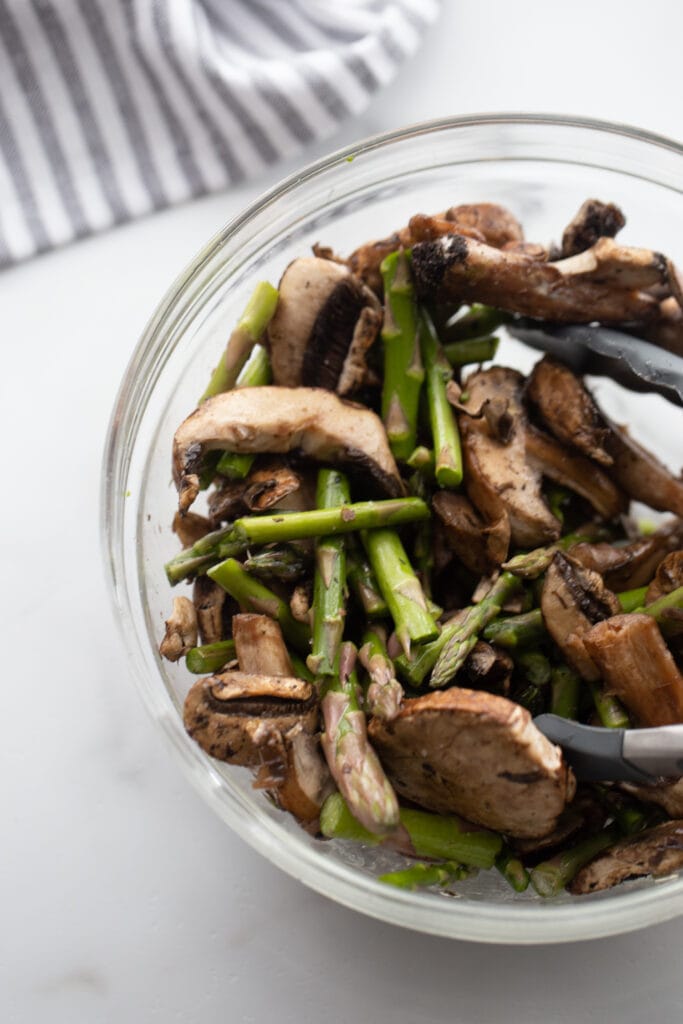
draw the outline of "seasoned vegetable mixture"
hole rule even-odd
[[[159,651],[200,677],[188,692],[183,714],[187,731],[211,757],[253,769],[254,783],[313,835],[389,847],[408,857],[406,868],[382,877],[394,886],[451,888],[477,870],[496,868],[516,891],[590,893],[645,874],[661,875],[683,868],[683,780],[578,782],[564,755],[533,722],[544,711],[607,729],[683,724],[683,482],[603,412],[570,360],[541,356],[527,377],[504,364],[508,333],[517,324],[603,324],[683,356],[683,299],[680,275],[665,256],[614,241],[625,220],[617,206],[588,199],[555,246],[528,242],[512,213],[491,203],[455,207],[435,216],[418,215],[390,238],[364,244],[346,259],[321,246],[287,266],[277,287],[259,283],[197,407],[175,432],[172,462],[180,504],[172,525],[183,549],[165,566],[169,582],[191,587],[175,601]],[[635,500],[662,514],[638,521],[630,508]]]

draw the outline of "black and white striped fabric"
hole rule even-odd
[[[424,29],[437,16],[437,0],[0,0],[0,267],[164,207],[239,182],[312,141],[330,134],[342,119],[362,111],[373,92],[392,78],[402,60],[416,49]]]

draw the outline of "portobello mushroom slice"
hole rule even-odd
[[[234,671],[226,671],[199,680],[193,684],[185,700],[183,717],[186,730],[205,752],[216,759],[237,765],[254,767],[266,763],[280,763],[279,738],[299,723],[310,735],[316,731],[318,723],[318,696],[311,684],[293,677],[278,677]]]
[[[193,513],[188,513],[182,516],[178,510],[173,517],[172,528],[173,532],[177,535],[183,548],[187,548],[192,546],[199,540],[214,528],[212,521],[206,517]]]
[[[645,603],[649,604],[670,593],[683,585],[683,550],[678,550],[670,553],[660,562],[655,575],[645,595]]]
[[[376,293],[381,294],[383,289],[380,266],[384,258],[401,247],[409,248],[421,241],[434,239],[448,234],[457,233],[500,248],[509,243],[523,242],[523,230],[516,218],[505,208],[496,204],[481,203],[455,206],[433,216],[418,214],[413,216],[405,227],[381,240],[364,244],[354,251],[349,258],[349,265],[352,271]]]
[[[636,260],[632,250],[605,251],[605,246],[610,240],[605,238],[585,253],[563,261],[542,263],[522,253],[500,250],[457,233],[414,245],[412,249],[412,269],[419,296],[424,300],[440,302],[480,302],[514,313],[561,322],[585,323],[597,320],[607,324],[650,321],[658,316],[659,302],[642,289],[661,277],[662,270],[656,260]]]
[[[646,876],[661,877],[683,869],[683,820],[674,820],[657,826],[619,841],[600,854],[580,871],[569,885],[568,890],[575,895],[589,894],[610,888],[626,880]]]
[[[513,543],[517,546],[532,548],[551,543],[559,538],[562,526],[544,501],[541,489],[541,471],[532,464],[527,455],[526,445],[527,421],[523,406],[524,377],[515,370],[496,366],[470,375],[465,385],[469,396],[468,404],[477,414],[487,406],[504,411],[506,428],[501,441],[499,427],[501,416],[494,418],[483,415],[472,416],[461,413],[458,418],[462,438],[467,493],[474,505],[491,523],[507,516]]]
[[[370,738],[396,790],[403,797],[427,809],[446,814],[456,813],[479,825],[519,837],[537,837],[551,832],[575,791],[575,779],[559,748],[551,744],[535,727],[527,710],[500,696],[456,687],[404,701],[398,715],[388,723],[374,718],[369,725]]]
[[[591,247],[602,237],[614,238],[626,223],[625,217],[619,207],[611,203],[605,203],[595,199],[586,199],[577,213],[564,230],[561,246],[562,257],[570,257]]]
[[[288,729],[271,733],[269,740],[269,762],[259,784],[269,789],[279,807],[291,813],[303,824],[316,821],[325,798],[334,787],[327,765],[322,756],[316,722],[298,721]],[[278,623],[264,615],[244,613],[234,616],[232,628],[239,665],[242,671],[251,674],[267,673],[272,676],[292,677],[294,669]]]
[[[442,490],[436,492],[432,500],[432,507],[443,527],[442,532],[448,546],[470,571],[480,576],[489,574],[502,564],[507,554],[510,533],[507,518],[504,514],[490,522],[483,517],[465,495]]]
[[[620,788],[644,802],[657,805],[663,808],[668,817],[678,819],[683,818],[683,778],[673,782],[663,782],[658,784],[640,785],[624,782],[620,783]]]
[[[301,386],[324,387],[345,396],[363,384],[366,370],[365,354],[376,338],[382,321],[381,307],[375,295],[345,266],[337,262],[313,256],[294,260],[286,269],[279,283],[279,300],[276,312],[268,327],[267,334],[274,384],[296,388]]]
[[[255,467],[244,480],[227,480],[219,484],[209,496],[208,507],[213,529],[222,522],[231,520],[247,511],[264,511],[278,505],[287,497],[298,490],[303,482],[301,476],[282,460],[266,460]]]
[[[610,521],[627,510],[627,502],[625,496],[600,467],[595,464],[592,460],[574,452],[559,443],[553,438],[529,424],[525,432],[526,451],[529,463],[546,477],[572,490],[590,503],[602,519]]]
[[[580,542],[569,549],[570,556],[587,568],[597,572],[602,576],[607,587],[616,592],[641,587],[650,582],[659,565],[669,552],[674,551],[683,545],[683,519],[674,519],[663,525],[652,534],[637,538],[626,544],[619,546],[604,542]]]
[[[347,402],[325,389],[266,386],[233,390],[208,399],[181,424],[175,434],[173,448],[173,475],[179,494],[179,506],[182,513],[191,506],[199,491],[199,474],[206,451],[221,449],[250,454],[269,452],[282,453],[297,451],[317,461],[339,463],[364,474],[374,485],[374,489],[392,497],[403,493],[403,486],[380,419],[368,408]]]
[[[632,613],[614,616],[595,625],[583,638],[586,651],[601,673],[606,688],[617,696],[636,719],[640,726],[647,727],[683,723],[683,677],[654,619],[649,615]]]
[[[600,670],[586,648],[585,639],[595,623],[618,614],[620,607],[617,597],[606,588],[600,575],[584,567],[567,554],[557,551],[547,571],[541,595],[541,608],[545,625],[549,633],[572,667],[587,681],[597,681],[600,677]]]
[[[601,411],[580,380],[570,369],[546,357],[537,364],[532,374],[528,392],[544,423],[558,440],[570,444],[595,460],[610,468],[610,474],[618,486],[630,497],[661,511],[669,511],[683,517],[683,480],[676,477],[649,452],[630,438],[626,430],[610,422]]]
[[[613,458],[604,448],[609,431],[593,399],[582,383],[569,369],[547,355],[535,365],[528,382],[527,396],[536,408],[543,422],[558,440],[575,448],[604,466],[612,466]]]

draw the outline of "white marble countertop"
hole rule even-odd
[[[620,1020],[621,1024],[675,1024],[683,1014],[683,979],[680,966],[681,920],[615,939],[548,948],[483,947],[411,934],[335,906],[270,866],[219,822],[191,789],[142,708],[117,641],[105,588],[98,536],[100,467],[107,421],[121,375],[145,322],[170,282],[212,232],[295,163],[252,185],[185,206],[24,265],[0,276],[3,370],[0,374],[0,413],[10,448],[22,455],[4,476],[2,545],[4,657],[2,765],[2,937],[0,941],[0,1020],[6,1024],[177,1021],[292,1022],[440,1022],[546,1024]],[[445,0],[443,16],[397,84],[376,99],[366,115],[303,160],[378,130],[444,114],[513,110],[570,113],[622,121],[681,138],[680,87],[683,8],[665,1],[552,4],[534,0]]]

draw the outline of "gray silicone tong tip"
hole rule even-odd
[[[550,326],[530,319],[521,319],[506,325],[511,336],[530,346],[550,354],[573,369],[576,373],[610,377],[630,390],[659,394],[673,404],[683,406],[683,357],[668,352],[649,342],[610,328],[588,325]]]

